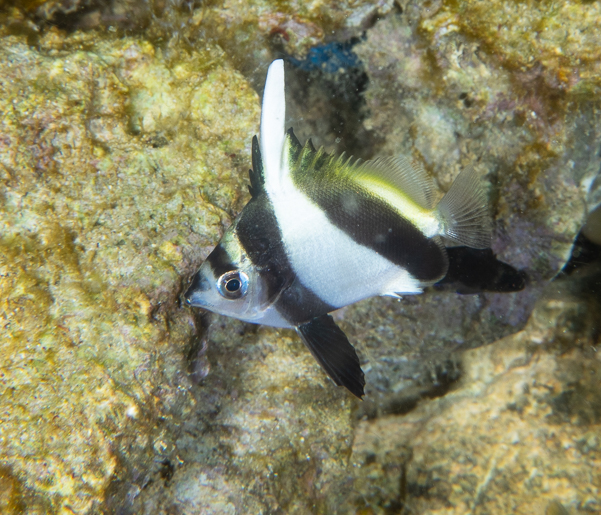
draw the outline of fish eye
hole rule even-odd
[[[224,298],[232,300],[238,299],[244,296],[247,292],[249,279],[247,275],[243,272],[234,270],[223,274],[219,279],[217,283],[217,288],[219,292]]]

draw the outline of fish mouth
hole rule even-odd
[[[203,302],[198,299],[194,298],[194,295],[188,295],[187,291],[184,297],[185,301],[185,302],[188,306],[200,308],[205,308],[205,310],[208,306],[206,302]]]
[[[210,303],[202,299],[195,297],[194,292],[189,296],[187,291],[184,297],[186,305],[193,308],[200,309],[204,312],[218,312],[214,306]]]
[[[201,308],[210,309],[211,304],[204,300],[201,292],[194,290],[189,289],[184,295],[185,302],[188,306]]]
[[[206,304],[204,304],[190,296],[186,293],[185,297],[184,295],[185,302],[188,306],[202,308],[206,306]]]
[[[204,307],[208,304],[202,300],[203,294],[211,289],[210,281],[199,271],[194,275],[191,283],[184,295],[185,300],[188,305],[196,307]]]

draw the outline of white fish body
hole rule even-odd
[[[317,360],[337,384],[345,386],[357,396],[363,395],[364,379],[355,350],[327,313],[371,296],[414,294],[443,278],[448,268],[448,260],[441,236],[475,248],[487,248],[490,240],[490,222],[487,211],[487,200],[479,178],[471,169],[464,170],[438,205],[433,207],[431,182],[423,169],[400,157],[373,160],[361,163],[315,150],[310,141],[302,147],[291,130],[285,131],[285,101],[284,62],[280,60],[272,62],[268,72],[262,108],[260,144],[253,138],[253,169],[251,173],[251,199],[217,247],[201,267],[186,295],[189,304],[250,322],[282,327],[294,327]]]

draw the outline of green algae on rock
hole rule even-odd
[[[425,30],[435,33],[437,38],[454,31],[462,32],[480,43],[486,52],[494,56],[502,66],[514,72],[514,76],[525,88],[534,76],[538,76],[551,88],[578,94],[599,93],[601,86],[601,33],[598,28],[601,17],[601,5],[597,2],[574,0],[557,3],[528,1],[516,3],[479,0],[449,1],[442,0],[432,11],[430,16],[422,25]]]
[[[166,420],[182,416],[194,406],[181,347],[194,335],[188,314],[175,310],[181,279],[219,235],[241,193],[250,140],[258,125],[258,98],[242,77],[231,69],[217,47],[165,59],[145,40],[76,35],[66,38],[52,31],[41,40],[38,52],[17,37],[3,37],[0,46],[0,156],[1,192],[0,281],[3,339],[0,345],[1,462],[26,491],[41,498],[49,511],[83,513],[100,504],[107,486],[125,454],[144,475],[158,455],[169,454],[173,444]]]
[[[332,387],[293,335],[220,319],[200,341],[194,335],[205,319],[176,309],[182,278],[189,276],[245,201],[250,139],[259,126],[258,98],[230,62],[260,86],[275,47],[299,58],[314,43],[329,41],[332,32],[352,36],[387,12],[357,49],[367,68],[370,117],[364,124],[383,145],[370,151],[390,155],[413,150],[446,189],[459,169],[470,162],[489,175],[498,230],[495,248],[502,258],[546,282],[562,266],[587,210],[601,202],[599,183],[599,106],[592,94],[598,87],[597,3],[566,2],[555,9],[548,3],[523,2],[523,20],[499,4],[487,4],[509,22],[496,29],[494,17],[479,16],[484,2],[430,2],[422,8],[410,2],[394,2],[313,3],[255,1],[250,4],[205,4],[172,35],[170,21],[149,35],[172,40],[162,51],[143,39],[45,32],[36,50],[0,27],[0,154],[1,198],[0,313],[7,337],[0,344],[0,511],[59,512],[114,511],[155,513],[229,511],[341,512],[344,498],[366,513],[399,510],[403,503],[442,513],[441,499],[455,503],[456,511],[510,497],[503,489],[513,472],[531,489],[520,506],[542,510],[555,498],[571,510],[577,502],[595,512],[596,477],[589,474],[599,459],[595,389],[577,373],[597,371],[597,359],[587,348],[591,336],[578,332],[579,346],[570,346],[575,327],[589,327],[566,298],[542,303],[523,332],[439,366],[450,350],[481,345],[521,328],[535,296],[485,294],[467,298],[439,291],[397,303],[381,298],[337,314],[362,353],[375,401],[357,415],[414,412],[350,425],[352,406],[344,393]],[[571,27],[587,30],[568,34],[569,56],[556,54],[564,11]],[[523,460],[533,446],[545,459],[531,478],[524,476]],[[474,437],[477,422],[502,442],[485,448]],[[530,34],[531,19],[548,10],[547,31],[543,36]],[[443,393],[460,377],[463,366],[464,379],[448,397],[420,403],[422,396]],[[548,472],[555,463],[588,491]],[[553,317],[568,321],[554,329],[547,326]],[[353,470],[346,467],[354,436]],[[517,437],[501,433],[507,424]],[[189,350],[192,371],[183,357]]]

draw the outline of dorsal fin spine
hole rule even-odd
[[[297,161],[301,155],[303,151],[303,146],[301,145],[292,128],[289,128],[286,132],[289,142],[290,160]]]

